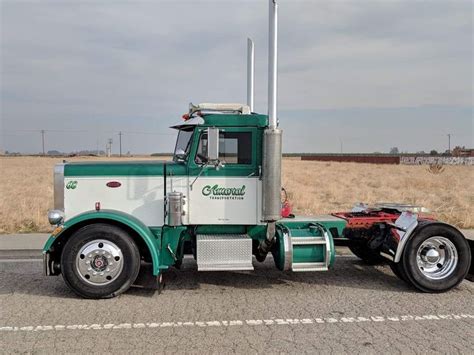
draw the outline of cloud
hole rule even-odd
[[[1,64],[1,114],[3,130],[40,129],[87,130],[95,133],[85,138],[66,134],[54,138],[55,148],[71,150],[80,145],[84,148],[95,147],[97,139],[102,141],[119,130],[160,132],[180,118],[189,101],[245,101],[246,36],[252,36],[256,43],[256,109],[266,113],[267,47],[267,1],[203,1],[117,2],[93,1],[63,2],[22,2],[4,1],[2,5]],[[279,106],[282,111],[334,109],[345,110],[349,118],[353,108],[365,109],[415,107],[427,105],[472,107],[472,3],[468,1],[282,1],[280,3]],[[158,136],[136,141],[132,149],[142,152],[169,151],[172,147],[173,136]],[[37,143],[26,133],[20,137],[4,135],[5,150],[39,151]],[[466,121],[452,111],[452,120]],[[290,140],[288,150],[295,148]],[[388,120],[384,123],[388,127],[393,123]],[[329,142],[323,149],[331,149]],[[472,133],[472,125],[466,129]]]

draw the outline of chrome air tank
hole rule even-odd
[[[169,192],[167,195],[167,210],[168,226],[182,226],[183,207],[184,203],[183,194],[180,192]]]

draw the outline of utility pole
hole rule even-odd
[[[120,131],[118,135],[119,135],[119,156],[122,157],[122,135],[123,135],[121,131]]]
[[[42,140],[42,154],[44,157],[45,153],[45,140],[44,142],[45,136],[45,130],[41,130]]]
[[[449,133],[447,134],[448,138],[448,153],[451,154],[451,147],[450,149],[451,145],[450,142],[451,138],[451,134]]]
[[[343,151],[343,141],[340,137],[340,152],[342,155]]]
[[[113,142],[112,138],[109,138],[108,141],[108,157],[111,157],[112,144]]]

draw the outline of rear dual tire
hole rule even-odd
[[[455,287],[461,283],[469,271],[471,260],[471,255],[469,246],[467,241],[461,233],[453,227],[443,224],[434,223],[423,226],[406,244],[399,263],[393,263],[390,265],[393,271],[399,278],[412,285],[417,289],[423,292],[432,293],[438,293],[445,292]]]
[[[114,297],[126,291],[137,278],[140,266],[140,254],[137,246],[127,232],[116,226],[99,223],[83,227],[74,233],[64,246],[61,257],[61,271],[65,282],[73,292],[84,298],[100,299]]]

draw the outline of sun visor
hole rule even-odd
[[[181,123],[170,127],[170,128],[177,129],[181,129],[186,127],[193,126],[201,125],[205,123],[203,118],[199,116],[195,116],[197,117],[194,117],[182,122]]]

